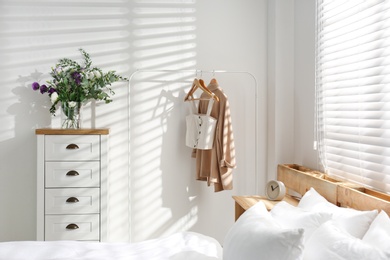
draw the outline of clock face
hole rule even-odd
[[[280,181],[278,181],[272,180],[267,183],[266,190],[266,194],[269,200],[282,200],[285,194],[285,188],[284,184]]]

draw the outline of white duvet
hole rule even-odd
[[[89,242],[67,241],[34,241],[4,242],[0,243],[0,260],[105,260],[109,259],[118,260],[160,260],[171,259],[176,260],[180,259],[187,260],[209,260],[222,259],[222,248],[218,242],[212,238],[198,233],[190,232],[182,232],[164,238],[149,240],[143,242],[133,243],[105,243]]]

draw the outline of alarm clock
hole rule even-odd
[[[269,200],[282,200],[284,197],[286,193],[286,189],[284,183],[280,181],[274,180],[272,180],[268,182],[266,186],[266,195]]]

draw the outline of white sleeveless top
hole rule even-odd
[[[217,119],[210,116],[214,101],[213,98],[209,100],[207,114],[199,114],[195,104],[194,100],[188,101],[191,103],[190,114],[186,116],[186,128],[187,126],[186,135],[186,146],[197,149],[206,150],[212,149],[213,145],[214,138]]]

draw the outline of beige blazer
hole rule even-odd
[[[196,158],[196,176],[197,180],[207,181],[207,185],[214,184],[214,191],[231,190],[233,187],[233,170],[236,166],[234,142],[229,103],[227,97],[217,83],[211,84],[207,87],[219,98],[219,102],[214,102],[212,110],[210,115],[217,119],[217,124],[214,137],[213,149],[209,150],[202,150],[194,149],[192,155],[192,156]],[[206,113],[209,100],[199,100],[199,113]],[[210,97],[204,92],[200,98],[205,98]]]

